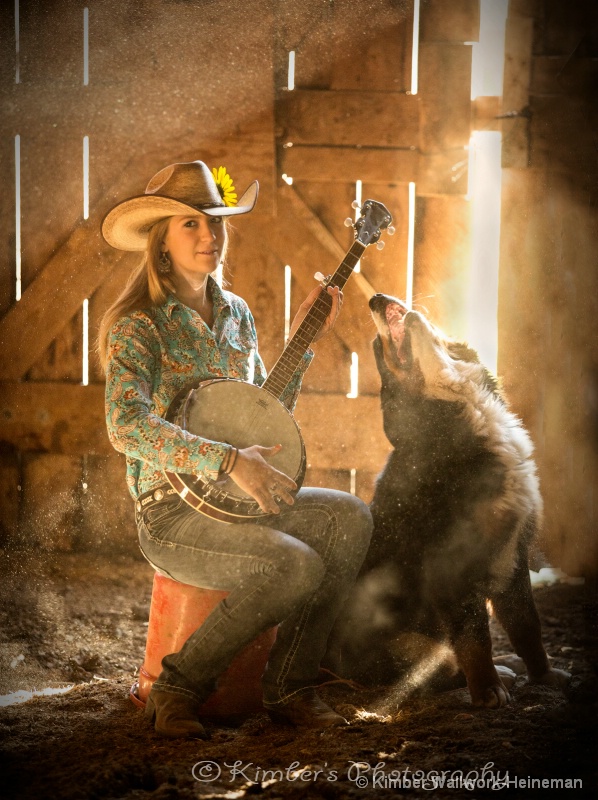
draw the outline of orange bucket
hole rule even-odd
[[[187,639],[205,620],[222,599],[227,596],[227,592],[204,589],[178,582],[155,572],[154,577],[144,664],[140,669],[139,681],[131,688],[131,698],[136,705],[144,706],[152,686],[161,670],[161,661],[165,655],[179,651]],[[262,710],[261,676],[267,661],[270,649],[276,637],[276,627],[264,633],[237,654],[229,667],[218,680],[217,689],[200,709],[203,716],[220,717],[235,716]]]

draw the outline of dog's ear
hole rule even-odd
[[[450,342],[447,346],[450,354],[454,359],[470,363],[480,364],[483,368],[483,383],[484,387],[495,394],[502,400],[502,393],[499,379],[492,375],[482,363],[477,352],[467,344],[463,342]]]
[[[466,362],[480,364],[480,359],[478,353],[465,342],[456,342],[452,341],[447,344],[447,346],[449,353],[454,359]]]

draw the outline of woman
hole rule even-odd
[[[262,384],[267,375],[258,352],[254,321],[244,300],[221,288],[212,275],[226,254],[226,217],[251,212],[257,197],[257,182],[253,182],[238,202],[230,178],[222,168],[212,173],[202,161],[170,165],[151,179],[144,195],[128,199],[107,213],[101,231],[110,245],[125,250],[145,250],[145,256],[120,298],[107,312],[100,328],[99,352],[107,374],[106,400],[108,433],[114,447],[127,455],[127,483],[134,499],[141,552],[156,569],[183,583],[230,592],[177,653],[167,655],[146,703],[146,715],[154,721],[156,731],[165,736],[204,736],[197,712],[236,653],[264,631],[278,624],[278,631],[263,678],[264,706],[274,719],[300,726],[325,727],[347,723],[315,694],[319,665],[334,621],[363,561],[371,532],[371,518],[366,505],[353,496],[330,490],[297,488],[293,480],[267,462],[281,447],[263,447],[260,442],[241,450],[194,435],[163,419],[177,393],[194,381],[224,376]],[[229,524],[207,518],[190,507],[165,483],[164,470],[215,478],[225,473],[268,514],[253,521]],[[307,352],[281,400],[292,410],[312,352]],[[337,288],[329,287],[332,308],[317,338],[332,328],[343,299]],[[321,288],[316,287],[300,308],[291,328],[291,337]]]

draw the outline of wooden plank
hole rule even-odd
[[[529,110],[534,19],[520,16],[509,16],[506,23],[504,81],[502,104],[502,125],[503,135],[502,164],[504,168],[516,167],[525,169],[529,164],[529,148],[530,126],[529,112],[526,115],[525,108]]]
[[[398,92],[377,92],[296,90],[281,97],[277,122],[281,125],[280,140],[297,144],[312,144],[346,146],[351,145],[404,148],[417,145],[419,122],[417,98]]]
[[[468,167],[468,152],[463,146],[439,152],[434,152],[426,154],[420,154],[418,160],[418,172],[415,180],[417,195],[422,196],[445,195],[465,195],[467,191]]]
[[[27,125],[18,129],[21,136],[21,207],[22,269],[23,291],[29,286],[55,251],[58,243],[63,242],[83,216],[83,134],[79,127],[62,124],[51,129],[30,118]]]
[[[279,149],[280,163],[280,171],[298,181],[326,181],[330,183],[342,183],[359,180],[366,181],[370,184],[406,183],[417,180],[419,156],[415,149],[404,149],[369,147],[305,146],[295,145],[291,147],[283,147]]]
[[[598,475],[595,453],[595,424],[588,414],[587,395],[595,390],[598,365],[590,343],[595,339],[595,321],[598,314],[598,289],[595,265],[595,213],[589,201],[590,192],[559,178],[548,163],[544,169],[508,170],[504,173],[501,230],[501,276],[499,302],[499,372],[503,373],[505,389],[516,412],[522,417],[535,443],[545,506],[545,524],[542,536],[542,546],[551,562],[572,574],[598,575],[598,554],[595,542],[596,516],[594,496]]]
[[[342,183],[359,180],[375,186],[371,192],[379,191],[376,184],[387,186],[391,184],[405,185],[416,181],[418,194],[422,195],[445,194],[465,194],[467,190],[467,152],[461,147],[445,152],[422,154],[415,148],[406,149],[361,147],[305,146],[296,145],[279,149],[280,172],[292,177],[295,182],[326,181],[330,183]],[[496,101],[492,106],[492,112],[498,111]]]
[[[479,42],[480,7],[480,0],[451,0],[450,4],[442,0],[422,0],[420,8],[420,42]]]
[[[0,226],[4,233],[0,240],[0,263],[2,267],[0,271],[0,314],[4,313],[15,300],[16,286],[16,255],[15,192],[15,145],[13,136],[3,136],[0,140],[0,161],[3,165],[5,190],[0,193]]]
[[[335,90],[388,91],[408,92],[411,84],[412,30],[412,21],[413,17],[412,12],[407,18],[381,28],[375,29],[365,38],[357,54],[354,49],[339,51],[338,46],[328,53],[330,68],[328,88]],[[304,55],[300,51],[299,58]]]
[[[411,26],[413,15],[413,2],[391,3],[386,0],[373,0],[366,8],[352,0],[337,0],[333,3],[323,3],[318,0],[307,0],[301,3],[276,3],[277,55],[277,74],[285,80],[279,86],[286,85],[286,57],[290,50],[295,51],[295,86],[306,88],[354,87],[358,85],[386,89],[390,80],[393,88],[401,88],[410,69]]]
[[[471,46],[430,42],[421,42],[419,54],[419,88],[420,124],[419,147],[423,153],[435,152],[464,147],[468,144],[470,133],[471,99]]]
[[[565,3],[560,0],[543,0],[542,7],[542,25],[538,25],[539,46],[533,51],[542,54],[560,54],[569,55],[581,47],[583,55],[595,55],[595,50],[597,38],[596,34],[598,22],[595,0],[577,0],[573,3]]]
[[[373,472],[379,469],[386,459],[390,446],[383,431],[379,396],[362,396],[352,399],[337,395],[326,395],[315,393],[303,393],[299,399],[296,410],[296,417],[304,436],[308,465],[319,469],[342,470],[358,469]],[[323,419],[334,420],[334,424],[323,424]]]
[[[49,94],[57,96],[61,89],[70,85],[83,84],[83,7],[66,0],[55,0],[51,4],[40,0],[33,0],[25,3],[21,2],[19,10],[21,79],[24,83],[44,85]]]
[[[533,144],[530,156],[530,166],[540,167],[572,176],[586,189],[596,185],[596,152],[595,129],[592,115],[596,116],[596,111],[591,108],[591,95],[535,96],[531,100],[531,112],[530,133]]]
[[[20,543],[18,533],[18,527],[20,512],[20,502],[22,497],[21,484],[21,468],[19,456],[16,447],[6,446],[3,442],[0,448],[0,548],[17,547]]]
[[[104,391],[100,384],[86,387],[56,383],[2,383],[0,406],[0,441],[19,447],[23,451],[43,452],[68,456],[85,455],[109,456],[113,451],[106,433],[104,411]],[[347,399],[344,394],[303,393],[300,397],[301,409],[297,411],[297,418],[304,434],[313,445],[310,460],[312,467],[326,469],[356,469],[376,470],[383,459],[388,447],[379,422],[379,398],[375,395]],[[324,453],[327,439],[340,448],[339,453]],[[368,419],[368,430],[364,443],[362,427],[358,423]],[[334,421],[334,425],[322,425],[322,414]],[[340,460],[335,462],[337,454]]]
[[[13,306],[0,323],[0,340],[3,345],[0,351],[0,373],[6,381],[21,379],[46,349],[65,324],[78,310],[84,297],[90,296],[113,266],[125,255],[115,257],[112,250],[100,237],[97,218],[81,224],[55,253],[37,279],[28,287],[21,301]],[[35,329],[36,335],[27,335]]]
[[[104,410],[104,387],[100,385],[83,386],[74,384],[34,382],[28,383],[10,383],[2,382],[0,405],[2,411],[2,420],[0,424],[0,440],[25,451],[29,450],[73,455],[86,453],[107,454],[112,449],[107,437]]]
[[[61,381],[73,383],[81,383],[83,378],[83,312],[80,305],[77,312],[61,329],[59,333],[39,359],[34,363],[24,378],[31,381]]]

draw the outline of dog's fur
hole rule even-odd
[[[373,348],[382,383],[381,400],[385,432],[394,449],[378,480],[371,508],[375,526],[371,548],[345,618],[340,625],[344,671],[357,679],[384,682],[396,680],[405,664],[399,653],[402,632],[415,631],[449,647],[465,677],[474,705],[498,707],[509,701],[507,673],[496,669],[492,659],[487,606],[488,600],[526,667],[530,680],[555,685],[565,682],[567,674],[550,668],[541,640],[540,622],[532,596],[528,566],[528,549],[542,517],[542,503],[531,441],[520,420],[509,410],[495,380],[467,345],[448,340],[420,312],[408,310],[399,299],[376,294],[369,303],[378,331]]]

